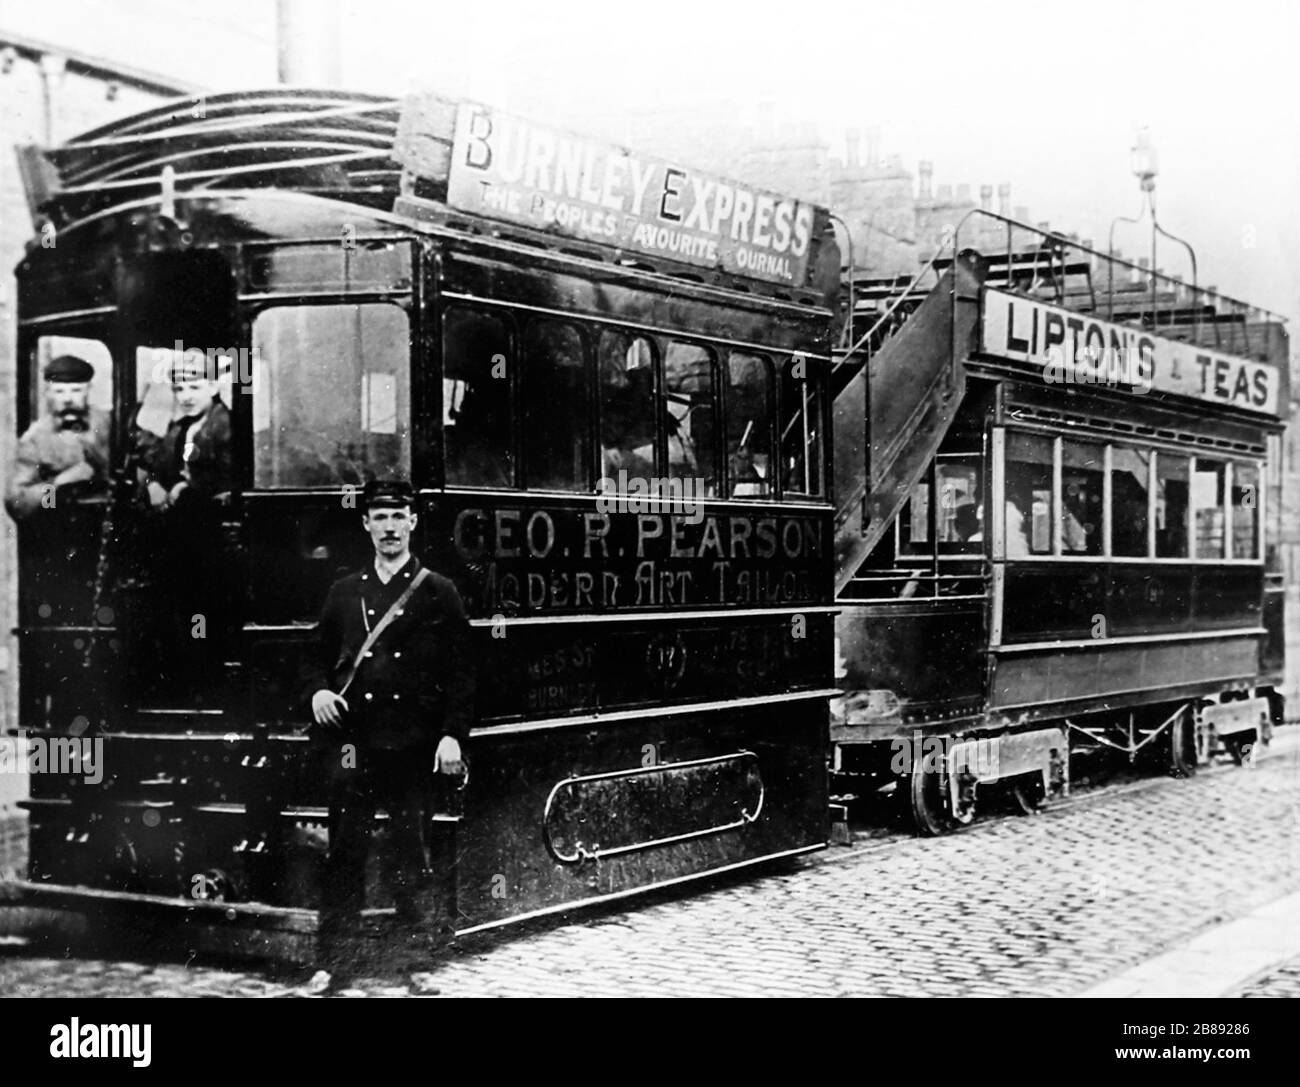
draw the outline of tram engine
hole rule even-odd
[[[465,104],[280,90],[177,103],[22,156],[38,235],[19,268],[20,428],[41,414],[41,376],[53,359],[74,356],[91,367],[90,400],[110,420],[104,485],[56,489],[20,522],[20,731],[30,742],[58,738],[102,745],[102,781],[73,773],[32,774],[29,877],[8,895],[25,906],[59,905],[99,919],[129,910],[184,920],[191,938],[234,947],[230,933],[250,928],[298,939],[313,928],[330,769],[312,743],[298,678],[329,583],[370,556],[356,495],[368,479],[410,478],[418,495],[417,555],[457,584],[472,621],[479,697],[463,790],[440,798],[427,829],[430,917],[457,933],[822,847],[827,840],[827,729],[833,643],[827,377],[839,257],[824,209]],[[163,478],[188,460],[184,385],[192,376],[229,418],[210,474]]]

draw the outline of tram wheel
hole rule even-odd
[[[1168,732],[1169,772],[1176,777],[1189,777],[1195,775],[1197,763],[1197,756],[1193,715],[1184,709],[1170,725]]]
[[[1258,737],[1255,729],[1229,736],[1223,737],[1223,743],[1226,750],[1236,765],[1241,766],[1253,766],[1256,760],[1256,754],[1258,746]]]
[[[973,804],[964,821],[954,818],[946,801],[944,784],[941,774],[931,771],[921,771],[910,775],[900,785],[899,794],[907,799],[906,811],[911,825],[918,835],[925,837],[939,836],[949,832],[960,822],[969,822],[973,814]]]
[[[1008,809],[1014,814],[1025,816],[1037,813],[1045,804],[1046,800],[1041,774],[1030,774],[1010,779],[1005,783],[1004,794]]]

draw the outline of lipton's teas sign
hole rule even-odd
[[[982,303],[981,350],[988,354],[1041,366],[1044,380],[1050,384],[1108,385],[1129,393],[1160,392],[1272,415],[1284,412],[1282,373],[1273,365],[1166,338],[1030,299],[986,287]]]
[[[472,103],[458,104],[448,188],[448,204],[466,211],[646,254],[792,286],[804,285],[815,218],[815,206],[567,133]]]

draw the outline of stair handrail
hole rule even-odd
[[[844,350],[842,357],[833,364],[832,371],[845,364],[895,312],[902,303],[909,298],[923,277],[929,272],[934,270],[933,265],[953,242],[949,242],[939,249],[926,263],[904,289],[861,337],[850,347]],[[850,309],[848,323],[851,328],[852,312]]]

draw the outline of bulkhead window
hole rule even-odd
[[[359,485],[372,478],[410,477],[410,337],[408,316],[400,306],[384,303],[273,307],[259,314],[253,326],[254,388],[254,485],[261,488],[285,488]]]

